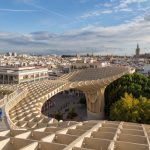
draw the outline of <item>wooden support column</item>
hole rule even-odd
[[[104,119],[105,115],[104,117],[104,94],[105,88],[101,88],[101,89],[95,91],[85,92],[86,99],[87,103],[87,113],[88,119]]]

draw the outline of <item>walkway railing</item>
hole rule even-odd
[[[2,106],[6,105],[7,102],[18,94],[18,90],[13,91],[11,94],[8,95],[6,95],[1,99],[0,100],[0,107],[4,107]]]
[[[25,98],[28,92],[28,89],[26,88],[24,89],[18,89],[11,94],[7,97],[7,102],[5,106],[5,114],[9,125],[11,129],[17,129],[18,128],[11,120],[9,115],[9,111],[15,106],[24,98]]]
[[[0,107],[3,107],[7,102],[7,95],[6,95],[1,99],[0,100]]]

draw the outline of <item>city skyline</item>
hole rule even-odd
[[[17,0],[11,1],[7,0],[5,1],[1,0],[0,13],[1,24],[0,25],[0,52],[4,52],[14,50],[18,52],[39,53],[51,53],[62,54],[66,53],[70,54],[79,53],[109,54],[117,54],[122,55],[126,54],[132,55],[134,54],[137,42],[140,44],[142,54],[143,53],[150,53],[149,37],[150,31],[150,0],[100,0],[102,1],[94,0],[76,0],[78,1],[70,0],[62,0],[64,1],[57,0],[53,1],[43,0]]]

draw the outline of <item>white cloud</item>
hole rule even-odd
[[[150,22],[146,21],[145,21],[141,18],[135,18],[135,19],[127,23],[115,26],[108,27],[96,26],[91,25],[81,29],[69,31],[62,34],[57,34],[46,32],[37,32],[26,34],[11,33],[5,32],[0,32],[0,45],[5,49],[16,49],[24,51],[25,50],[31,51],[35,50],[37,52],[43,52],[43,53],[50,49],[53,50],[58,50],[63,53],[67,51],[65,50],[71,50],[67,52],[69,53],[76,52],[76,51],[83,52],[90,52],[92,51],[98,53],[120,53],[124,54],[131,53],[129,54],[134,53],[134,48],[136,45],[137,41],[144,47],[146,47],[150,49],[149,43],[150,39]]]
[[[110,14],[116,12],[134,12],[133,7],[130,7],[131,4],[138,4],[138,6],[136,6],[137,11],[144,10],[144,9],[140,4],[148,1],[146,0],[119,0],[119,4],[118,1],[112,0],[111,2],[107,2],[103,3],[102,2],[97,4],[96,5],[97,10],[94,10],[93,12],[93,10],[86,13],[81,16],[81,18],[85,18],[86,19],[90,17],[94,17],[103,15],[104,14]],[[104,7],[105,9],[106,10],[101,10],[101,7]]]
[[[118,8],[120,9],[115,9],[114,12],[133,12],[133,9],[129,8]]]
[[[150,21],[150,11],[146,12],[146,13],[144,17],[145,21]]]
[[[114,5],[110,2],[107,2],[103,3],[101,2],[97,4],[96,3],[95,7],[104,7],[109,8],[113,6]]]
[[[95,10],[97,11],[92,11],[84,14],[84,15],[81,16],[81,18],[87,18],[92,17],[99,16],[103,14],[111,14],[112,12],[112,10]]]
[[[139,3],[137,4],[143,3],[148,1],[146,0],[121,0],[119,4],[120,5],[115,8],[121,9],[128,8],[130,4]]]
[[[111,7],[112,5],[112,3],[104,3],[103,6],[106,7]]]

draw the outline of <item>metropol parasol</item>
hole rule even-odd
[[[92,149],[99,150],[107,149],[111,150],[115,149],[130,150],[134,149],[139,150],[144,150],[149,149],[150,127],[149,125],[138,124],[132,123],[101,120],[104,119],[104,107],[105,103],[104,94],[105,88],[113,81],[119,78],[125,74],[131,72],[131,69],[127,67],[115,66],[107,66],[109,67],[97,68],[91,68],[83,70],[79,70],[62,76],[56,80],[46,80],[23,84],[17,85],[0,85],[0,90],[7,90],[12,92],[8,96],[3,98],[0,102],[3,111],[5,122],[7,122],[8,129],[0,132],[0,149],[9,150],[17,149],[28,150],[62,150],[60,149],[69,150],[94,150]],[[49,118],[43,115],[41,111],[43,104],[49,99],[55,95],[61,92],[70,89],[76,89],[81,90],[85,94],[87,105],[87,114],[88,120],[83,122],[67,121],[60,121],[60,122],[53,118]]]

